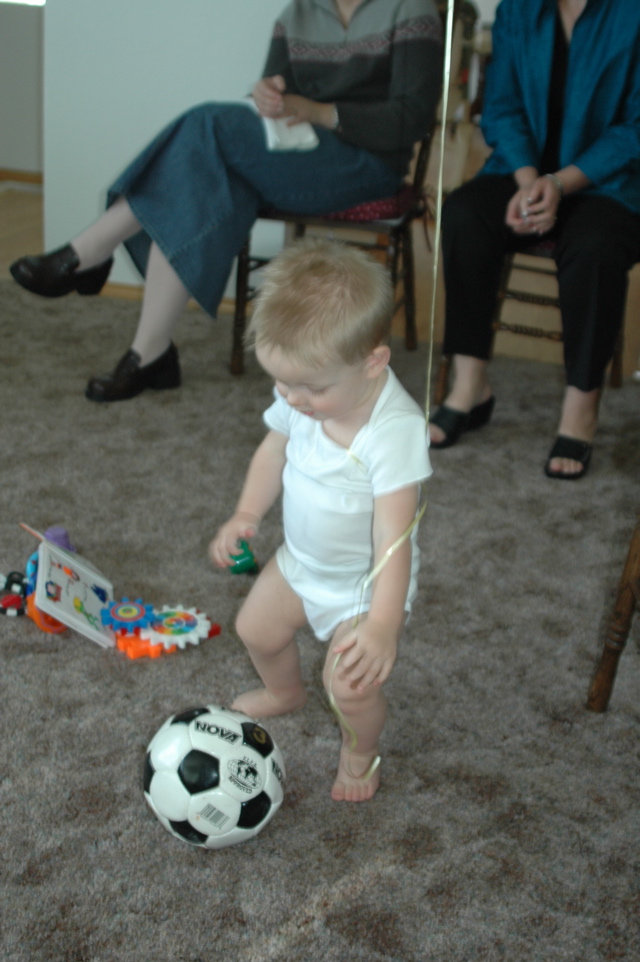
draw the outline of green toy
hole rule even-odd
[[[258,572],[259,568],[255,558],[247,542],[241,539],[238,543],[240,547],[240,552],[231,556],[234,560],[229,569],[232,573],[238,574],[243,573],[254,574]]]

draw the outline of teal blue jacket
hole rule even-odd
[[[575,25],[570,46],[560,151],[560,168],[575,163],[592,182],[588,192],[607,196],[640,213],[640,0],[587,0],[586,9]],[[488,70],[481,126],[488,145],[495,149],[480,173],[511,173],[522,166],[538,166],[547,135],[547,114],[557,0],[502,0],[497,10],[493,33],[493,55]]]

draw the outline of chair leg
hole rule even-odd
[[[248,296],[250,247],[250,236],[238,253],[237,262],[236,291],[233,330],[233,336],[230,366],[231,373],[235,375],[242,375],[244,371],[244,335]]]
[[[402,234],[403,279],[404,291],[405,329],[405,346],[408,351],[417,350],[416,310],[415,293],[415,273],[412,230],[410,224],[403,229]]]
[[[386,235],[386,268],[389,273],[393,290],[395,294],[399,276],[398,266],[400,254],[400,241],[396,235],[392,233]],[[385,234],[378,235],[378,242],[381,246],[385,239]]]
[[[495,334],[499,327],[502,310],[506,296],[509,280],[513,265],[514,254],[508,253],[504,258],[498,288],[495,311],[492,324],[493,336],[491,348],[491,355],[493,355],[493,342],[495,339]]]
[[[620,581],[614,610],[609,622],[605,638],[604,648],[596,671],[590,686],[586,707],[590,710],[598,712],[606,711],[614,684],[619,658],[626,644],[634,611],[640,600],[640,518],[633,533],[623,573]]]

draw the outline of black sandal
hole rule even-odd
[[[547,477],[555,479],[568,480],[578,480],[585,476],[589,466],[593,446],[590,443],[559,434],[556,439],[549,454],[544,470]],[[576,461],[583,465],[582,470],[570,473],[559,471],[555,471],[550,468],[550,462],[556,458],[563,458]]]
[[[491,420],[496,398],[492,395],[485,401],[475,406],[468,412],[461,412],[442,404],[429,420],[446,435],[440,442],[431,441],[431,447],[438,449],[446,448],[456,443],[462,433],[483,427]]]

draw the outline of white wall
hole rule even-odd
[[[106,189],[115,176],[161,127],[183,110],[205,100],[236,100],[246,95],[261,72],[274,20],[285,4],[282,0],[48,0],[45,9],[45,102],[44,143],[45,196],[45,244],[48,249],[63,244],[93,220],[103,209]],[[140,282],[124,253],[120,252],[110,279],[115,282]],[[264,224],[262,234],[262,245],[277,249],[281,242],[281,229]],[[256,247],[262,246],[259,232]]]
[[[48,0],[45,9],[44,132],[45,218],[45,246],[49,249],[68,241],[103,210],[107,185],[159,129],[181,111],[204,100],[238,99],[247,93],[261,72],[273,22],[286,0]],[[269,254],[281,246],[281,227],[263,223],[254,233],[255,248]],[[111,281],[125,283],[140,283],[124,252],[118,253]],[[483,22],[492,19],[497,0],[477,0]],[[41,10],[15,7],[21,13],[39,14]]]
[[[43,11],[41,7],[26,6],[0,2],[0,111],[0,168],[30,172],[42,172],[42,53]]]
[[[495,14],[495,10],[498,4],[499,0],[473,0],[479,10],[480,16],[480,22],[483,24],[489,24],[493,22]]]

